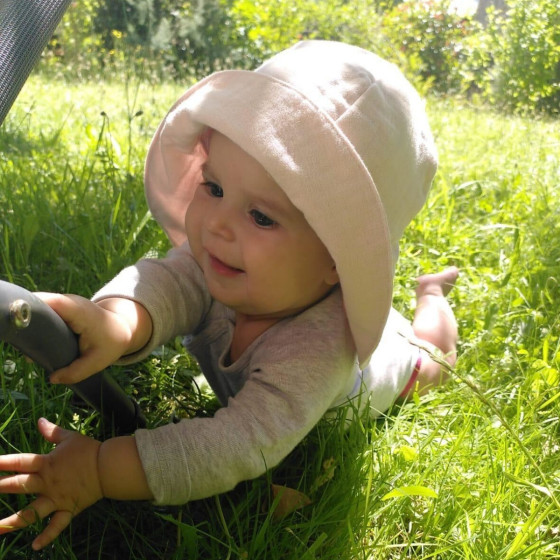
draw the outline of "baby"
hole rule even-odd
[[[421,99],[396,67],[363,49],[335,42],[306,41],[276,55],[255,71],[218,71],[192,87],[177,101],[156,132],[146,160],[145,189],[150,209],[175,246],[164,259],[146,259],[124,270],[89,301],[78,296],[48,295],[43,296],[79,336],[81,355],[73,364],[51,375],[52,382],[75,383],[117,361],[124,364],[146,358],[154,348],[181,334],[222,405],[213,418],[196,418],[100,442],[39,419],[39,432],[57,447],[47,455],[21,454],[0,457],[0,471],[16,473],[0,478],[0,492],[36,494],[31,506],[1,521],[3,533],[50,516],[50,522],[32,544],[38,550],[54,540],[75,515],[103,497],[126,500],[149,499],[158,504],[178,504],[224,492],[278,464],[330,409],[348,404],[375,417],[400,397],[444,382],[446,374],[424,349],[437,350],[453,365],[458,330],[445,296],[458,275],[455,267],[418,279],[417,308],[412,325],[391,308],[394,269],[401,235],[424,202],[436,169],[436,152]]]

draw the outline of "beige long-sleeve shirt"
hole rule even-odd
[[[361,376],[353,343],[344,313],[340,290],[336,290],[314,306],[297,315],[278,322],[251,344],[236,362],[229,364],[227,358],[233,334],[235,317],[233,311],[211,298],[206,289],[202,272],[194,260],[187,245],[172,250],[165,259],[143,260],[125,270],[96,294],[94,300],[110,297],[125,297],[139,302],[148,310],[153,322],[152,339],[141,351],[122,360],[124,364],[144,358],[155,348],[177,335],[186,335],[187,348],[197,359],[204,374],[223,406],[212,418],[194,418],[150,430],[138,430],[135,435],[142,464],[157,504],[179,504],[231,490],[238,482],[257,477],[280,462],[304,437],[329,409],[344,402],[359,392]],[[375,369],[384,369],[377,375],[367,374],[372,409],[378,412],[386,409],[406,384],[415,365],[416,355],[411,346],[408,354],[399,351],[398,366],[387,366],[382,360]],[[409,346],[405,339],[391,330],[391,337],[406,350]]]

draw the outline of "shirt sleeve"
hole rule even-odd
[[[145,358],[158,346],[167,342],[175,336],[193,333],[202,322],[211,305],[211,297],[206,289],[202,271],[194,259],[188,245],[184,244],[180,247],[171,250],[164,259],[144,259],[132,266],[125,269],[93,296],[92,300],[96,302],[108,298],[114,297],[130,299],[144,306],[150,315],[152,322],[152,336],[146,345],[136,353],[125,356],[119,360],[118,364],[128,364]]]
[[[276,465],[297,445],[320,419],[348,385],[356,358],[348,329],[344,321],[331,328],[338,329],[337,333],[325,333],[326,316],[316,316],[311,321],[298,318],[274,326],[264,342],[254,351],[246,384],[211,418],[186,419],[177,424],[164,426],[153,430],[138,430],[136,434],[138,449],[150,488],[157,504],[178,504],[228,491],[241,481],[255,478]]]

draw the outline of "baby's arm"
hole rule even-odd
[[[105,294],[96,303],[74,295],[39,294],[62,318],[79,337],[80,357],[67,367],[53,373],[51,379],[56,382],[74,383],[103,369],[117,360],[168,339],[178,333],[191,332],[210,306],[210,297],[202,290],[203,277],[187,248],[173,250],[169,259],[145,261],[122,272],[116,281],[117,287],[125,287],[123,298]],[[75,432],[64,430],[41,418],[38,429],[47,440],[57,447],[47,455],[23,454],[0,456],[0,472],[17,473],[0,478],[0,493],[34,494],[38,497],[26,508],[0,521],[0,534],[22,528],[50,515],[50,522],[34,542],[34,549],[42,548],[54,540],[76,515],[103,497],[122,500],[153,499],[137,450],[137,438],[131,436],[110,439],[102,443]],[[139,293],[145,296],[146,307],[133,301]],[[106,291],[114,295],[113,282]],[[151,309],[158,320],[154,321],[147,308]],[[187,282],[194,275],[195,281]]]
[[[48,455],[22,454],[0,456],[0,471],[18,473],[0,477],[0,493],[33,494],[37,496],[26,508],[0,521],[0,534],[23,528],[50,515],[49,523],[33,543],[33,548],[37,550],[49,544],[68,526],[74,516],[104,497],[126,500],[153,499],[138,454],[134,437],[130,436],[113,438],[102,443],[73,431],[65,430],[41,418],[38,425],[40,432],[47,441],[57,446]]]
[[[123,356],[135,352],[144,346],[151,336],[152,324],[150,316],[143,306],[129,299],[111,298],[94,303],[80,296],[42,293],[38,295],[52,308],[53,308],[79,337],[80,356],[68,366],[53,373],[49,379],[54,383],[72,384],[82,380],[102,370]]]

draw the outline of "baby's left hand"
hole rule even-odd
[[[33,494],[37,496],[26,508],[0,521],[0,534],[23,528],[51,515],[47,526],[31,544],[36,551],[52,542],[70,523],[73,517],[103,497],[103,492],[99,478],[97,464],[98,451],[101,443],[93,439],[75,432],[63,429],[41,417],[38,423],[39,431],[46,440],[56,445],[53,451],[45,455],[26,453],[0,456],[0,471],[19,473],[0,477],[0,493]]]

